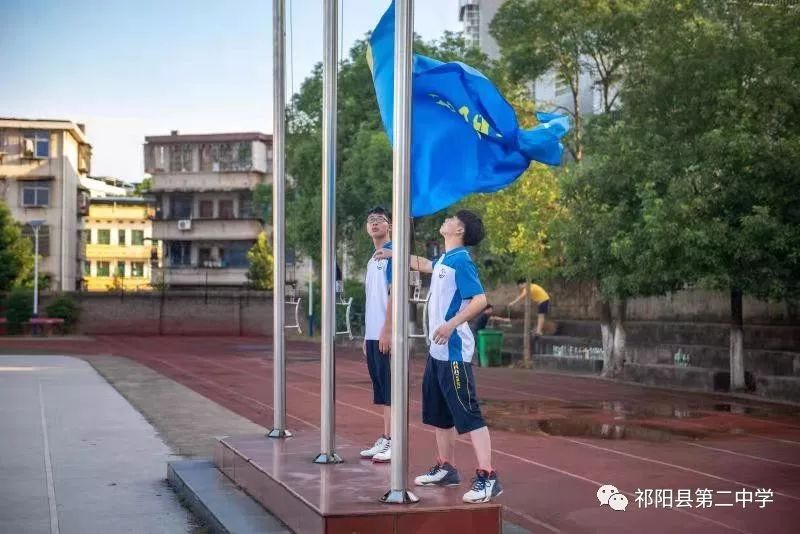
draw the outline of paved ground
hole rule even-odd
[[[800,519],[800,412],[799,408],[725,396],[673,392],[587,378],[505,369],[479,369],[476,378],[485,413],[494,432],[495,462],[508,490],[501,498],[507,518],[536,532],[788,532]],[[271,365],[268,340],[249,338],[155,338],[107,337],[91,340],[0,341],[0,350],[52,351],[109,358],[125,356],[143,364],[260,425],[270,426],[272,397]],[[337,354],[337,434],[369,443],[380,431],[381,412],[371,405],[371,391],[365,365],[356,351],[341,350]],[[314,343],[289,342],[287,406],[290,428],[319,429],[319,349]],[[411,462],[414,473],[432,462],[433,435],[419,420],[419,390],[424,360],[412,362],[411,393]],[[626,512],[615,512],[597,503],[596,492],[602,484],[614,484],[630,501]],[[636,503],[637,490],[673,490],[672,509]],[[457,452],[459,467],[468,472],[474,461],[468,441],[460,440]],[[692,502],[678,501],[679,490],[688,491]]]
[[[164,481],[166,461],[175,458],[151,425],[85,362],[75,358],[56,356],[0,356],[0,532],[32,534],[135,533],[167,533],[196,532],[196,527],[191,516],[179,503]]]

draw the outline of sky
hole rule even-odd
[[[137,183],[143,176],[142,144],[146,135],[166,135],[172,130],[188,133],[248,131],[272,132],[272,1],[261,0],[0,0],[0,117],[66,119],[85,123],[93,149],[92,176],[112,176]],[[322,0],[286,0],[287,20],[287,94],[301,84],[322,57]],[[458,0],[417,0],[415,4],[415,31],[427,40],[438,39],[445,30],[459,31]],[[343,12],[340,20],[345,51],[375,25],[391,0],[340,0]]]

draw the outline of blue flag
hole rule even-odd
[[[560,165],[563,151],[560,140],[570,128],[567,116],[537,113],[540,124],[531,129],[520,129],[514,110],[489,79],[472,67],[459,62],[446,63],[415,54],[413,59],[411,176],[411,212],[414,217],[428,215],[448,207],[471,193],[497,191],[509,185],[527,169],[532,160],[552,165]],[[393,144],[393,77],[395,10],[393,1],[373,32],[367,53],[384,128]]]

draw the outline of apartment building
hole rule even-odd
[[[64,291],[73,291],[81,286],[79,225],[81,216],[88,211],[88,195],[80,184],[80,178],[90,173],[91,149],[82,125],[65,120],[6,118],[0,118],[0,199],[9,207],[13,217],[23,225],[23,233],[33,239],[33,230],[26,223],[30,221],[44,221],[39,232],[40,271],[49,281],[49,288]]]
[[[241,286],[247,283],[246,274],[248,269],[247,254],[265,225],[254,208],[253,191],[258,184],[271,183],[272,161],[272,137],[262,133],[237,133],[181,135],[175,130],[169,136],[147,136],[144,147],[145,171],[153,176],[151,193],[155,198],[155,219],[153,223],[153,238],[161,242],[163,253],[162,267],[153,271],[154,283],[163,283],[173,288],[207,286]]]
[[[119,290],[132,291],[151,290],[152,267],[159,265],[159,245],[152,240],[152,219],[155,212],[151,202],[144,198],[130,197],[98,197],[91,199],[88,215],[83,219],[82,240],[85,246],[85,251],[82,268],[84,288],[90,291],[104,291]]]

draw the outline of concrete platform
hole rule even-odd
[[[388,505],[379,502],[379,498],[389,487],[389,467],[358,459],[358,447],[347,441],[337,444],[337,452],[350,461],[337,465],[318,465],[311,462],[319,451],[319,434],[314,432],[300,432],[295,437],[284,440],[271,440],[261,436],[222,438],[215,452],[215,463],[220,470],[295,532],[337,534],[388,532],[392,533],[437,534],[444,532],[499,534],[502,530],[501,507],[497,504],[467,505],[461,500],[466,484],[453,488],[412,488],[421,501],[412,505]]]

